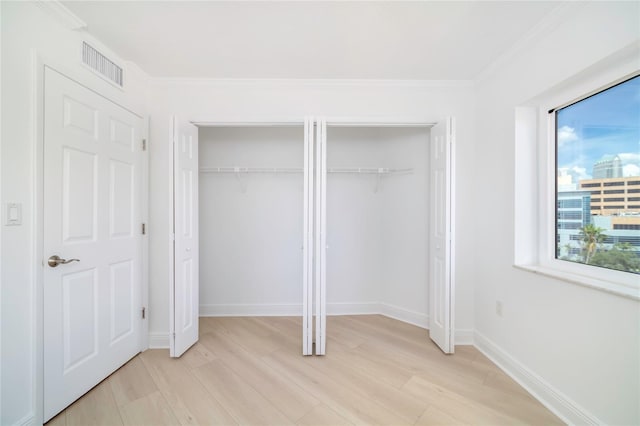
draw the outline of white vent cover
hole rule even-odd
[[[116,64],[87,43],[83,41],[82,56],[83,63],[85,64],[98,73],[114,83],[121,87],[123,86],[123,69]]]

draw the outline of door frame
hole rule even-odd
[[[143,136],[149,147],[149,116],[135,111],[142,106],[128,105],[126,101],[122,102],[116,101],[110,96],[103,94],[101,90],[96,88],[105,82],[87,70],[83,72],[75,71],[57,60],[32,49],[31,54],[31,139],[31,170],[32,180],[30,201],[33,207],[33,213],[30,224],[32,231],[30,263],[31,276],[29,282],[32,297],[31,314],[31,348],[32,358],[31,362],[32,380],[32,417],[36,424],[42,424],[44,416],[44,300],[44,140],[44,103],[45,89],[44,84],[45,68],[49,68],[57,72],[139,117],[143,120]],[[149,268],[148,233],[142,237],[141,271],[142,275],[141,292],[142,306],[148,307],[149,293],[148,272]],[[143,223],[149,224],[148,198],[149,192],[149,153],[148,149],[142,153],[142,198],[141,215]],[[141,322],[140,339],[140,352],[148,348],[148,316]]]
[[[329,116],[322,117],[327,127],[417,127],[430,128],[439,123],[422,116],[409,115],[399,116],[378,116],[374,117],[360,116]],[[248,116],[239,115],[224,117],[213,117],[209,115],[193,115],[187,121],[199,127],[225,127],[234,126],[241,127],[264,126],[304,126],[305,120],[304,116]],[[453,136],[451,150],[451,159],[450,183],[451,197],[450,212],[451,230],[450,263],[450,291],[451,313],[450,336],[452,346],[455,345],[455,204],[455,119],[454,121]],[[168,291],[173,292],[175,283],[173,276],[175,259],[173,249],[173,234],[169,231],[170,262],[168,268],[170,283]],[[175,202],[173,192],[175,170],[171,175],[169,184],[171,212],[170,217],[170,224],[174,223],[173,207]],[[170,163],[172,167],[175,163],[173,143],[168,144]],[[169,125],[169,140],[173,142],[173,125]],[[318,115],[314,115],[314,124],[317,124]],[[169,311],[170,319],[174,313]],[[169,309],[173,310],[171,302]]]
[[[323,119],[326,128],[333,127],[401,127],[426,128],[430,129],[437,124],[451,120],[450,172],[449,177],[450,203],[449,207],[450,235],[449,265],[450,309],[450,338],[451,354],[455,346],[455,221],[455,205],[456,201],[455,194],[455,170],[456,122],[454,117],[446,117],[438,121],[433,121],[417,116],[395,116],[373,117],[343,116],[329,116]],[[325,145],[329,139],[327,130],[325,128]],[[320,288],[321,293],[325,292],[327,288]],[[324,301],[326,304],[326,298],[323,294]],[[324,346],[321,353],[324,354]],[[430,258],[424,261],[429,262]],[[429,143],[433,143],[430,138]],[[428,280],[425,285],[429,285]],[[325,335],[323,340],[327,340]]]
[[[167,289],[169,300],[168,308],[169,320],[166,344],[168,348],[173,338],[171,334],[175,313],[175,262],[176,264],[174,227],[175,221],[175,176],[176,172],[175,165],[176,159],[174,142],[176,126],[175,117],[183,117],[174,111],[168,119],[168,143],[166,147],[168,151],[171,170],[168,188],[169,198],[169,221],[170,227],[167,231],[169,261],[167,267],[167,271],[169,278],[169,285]],[[187,118],[183,120],[199,128],[214,127],[294,127],[298,126],[304,129],[306,119],[291,116],[287,117],[266,117],[244,116],[222,117],[198,116],[186,114]],[[201,139],[198,138],[198,145]]]

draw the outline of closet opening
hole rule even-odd
[[[453,181],[453,118],[434,125],[419,124],[335,123],[319,118],[314,121],[307,118],[304,122],[284,125],[267,124],[199,126],[176,122],[174,157],[174,280],[171,306],[173,342],[171,356],[179,356],[197,340],[197,328],[178,346],[179,334],[190,324],[198,324],[198,316],[302,316],[302,355],[324,355],[331,330],[327,330],[326,315],[381,314],[430,329],[429,335],[445,353],[453,353]],[[183,240],[190,238],[199,243],[189,246]],[[185,134],[196,146],[185,144]],[[182,160],[190,156],[191,164]]]
[[[327,129],[327,301],[329,313],[382,313],[427,328],[428,294],[428,234],[429,212],[429,129],[416,127],[334,127],[328,124]]]
[[[230,316],[301,315],[302,280],[304,128],[300,126],[205,127],[199,128],[200,264],[200,316]]]

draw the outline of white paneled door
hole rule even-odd
[[[430,195],[431,213],[429,231],[430,250],[429,273],[429,319],[430,325],[429,330],[431,339],[446,353],[454,353],[453,320],[453,306],[452,247],[453,235],[452,220],[453,210],[452,205],[453,171],[452,154],[454,139],[454,118],[449,118],[445,121],[437,124],[431,129],[430,154],[431,163],[430,180]]]
[[[44,209],[43,238],[44,375],[44,419],[48,420],[98,383],[140,351],[142,315],[141,307],[142,235],[141,209],[142,191],[142,119],[114,103],[51,69],[45,67],[44,100]]]
[[[326,161],[327,127],[326,119],[322,118],[318,118],[316,122],[316,160],[315,164],[316,180],[315,201],[316,213],[315,222],[316,220],[315,281],[315,307],[316,311],[315,318],[315,355],[325,355],[326,351],[326,246],[326,215],[327,171]]]
[[[179,121],[175,116],[173,120],[174,190],[174,216],[173,289],[170,300],[170,357],[179,357],[198,340],[199,298],[199,245],[198,200],[198,128],[190,123]]]

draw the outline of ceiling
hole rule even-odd
[[[65,6],[86,22],[88,31],[124,58],[134,62],[153,77],[216,78],[250,78],[472,80],[524,36],[560,3],[535,1],[494,2],[490,1],[470,2],[403,2],[399,1],[367,2],[307,1],[289,2],[255,1],[62,1]]]

